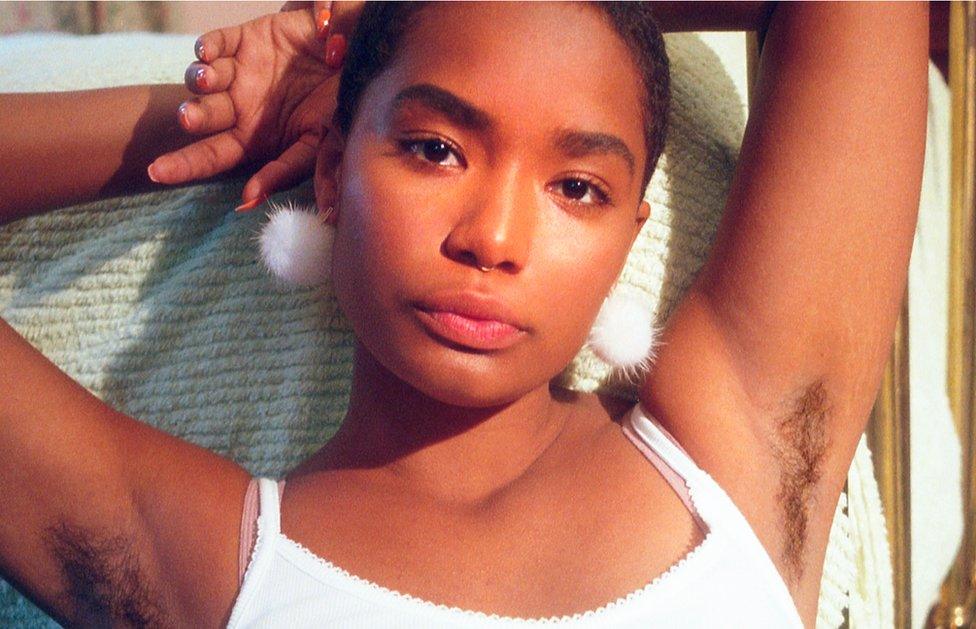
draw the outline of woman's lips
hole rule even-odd
[[[453,312],[436,310],[426,310],[418,306],[417,311],[420,320],[429,331],[442,338],[473,349],[492,350],[502,349],[512,345],[525,333],[520,328],[497,320],[476,319]]]

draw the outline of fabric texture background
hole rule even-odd
[[[238,461],[253,474],[278,478],[318,447],[338,428],[347,402],[354,339],[326,288],[294,289],[276,284],[261,268],[254,239],[264,218],[262,211],[240,216],[232,213],[244,181],[239,179],[111,199],[60,210],[0,227],[0,315],[65,372],[110,405],[134,417]],[[737,86],[714,50],[695,34],[668,34],[666,40],[672,64],[673,106],[667,147],[646,194],[653,210],[620,279],[640,289],[662,325],[702,265],[716,231],[741,144],[746,114]],[[0,91],[68,90],[138,83],[180,82],[185,65],[192,60],[192,37],[140,34],[87,36],[37,35],[0,38]],[[886,552],[858,552],[866,548],[887,550],[879,506],[862,496],[848,518],[846,497],[839,502],[826,563],[818,627],[837,627],[856,579],[872,583],[891,571]],[[580,390],[603,390],[635,398],[628,383],[607,379],[607,368],[585,349],[559,379],[563,385]],[[0,626],[47,626],[55,623],[0,581]],[[869,452],[861,442],[849,484],[876,494]],[[890,611],[890,589],[882,585],[861,603],[869,617]],[[307,183],[278,197],[312,202],[311,186]]]

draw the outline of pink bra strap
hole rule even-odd
[[[257,478],[251,478],[245,494],[241,521],[239,555],[239,588],[243,583],[244,576],[256,542],[257,530],[257,520],[260,508],[259,485]],[[284,492],[285,480],[278,481],[279,504]]]
[[[242,583],[255,541],[259,509],[258,478],[252,478],[245,494],[240,533],[239,560],[239,588]]]

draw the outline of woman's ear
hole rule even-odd
[[[339,184],[341,180],[341,167],[344,148],[344,142],[339,132],[333,127],[327,126],[324,130],[317,158],[314,183],[316,204],[320,212],[326,212],[330,206],[334,209],[326,218],[326,222],[335,226],[338,216],[338,198]]]
[[[633,238],[635,241],[644,224],[650,215],[650,205],[646,200],[642,200],[639,205],[635,222]]]

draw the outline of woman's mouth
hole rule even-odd
[[[512,345],[526,332],[510,322],[511,316],[505,314],[505,308],[489,298],[470,294],[457,294],[438,298],[414,305],[418,318],[427,330],[436,336],[451,342],[474,349],[489,350],[503,349]]]

